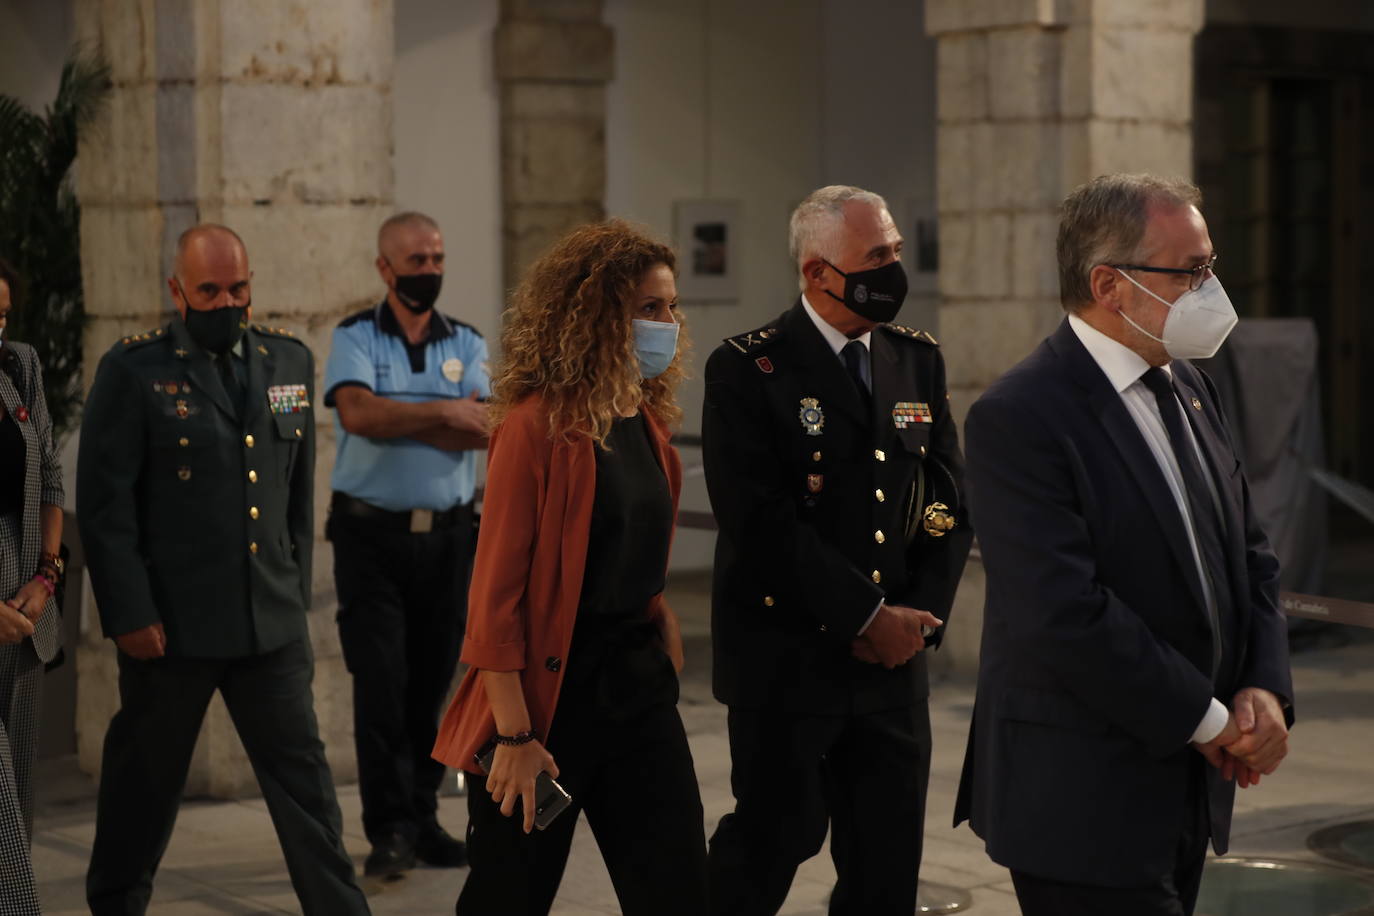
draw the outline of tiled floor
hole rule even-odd
[[[1232,854],[1312,860],[1305,838],[1321,826],[1374,815],[1374,636],[1356,633],[1352,638],[1333,639],[1295,658],[1299,724],[1293,735],[1292,752],[1281,771],[1239,798]],[[157,882],[151,913],[173,916],[299,912],[265,807],[259,798],[232,802],[191,801],[185,804]],[[988,860],[979,841],[964,826],[954,831],[949,824],[973,698],[971,684],[961,681],[935,685],[930,709],[935,743],[922,879],[971,892],[973,916],[1012,916],[1018,912],[1006,871]],[[84,914],[83,877],[93,831],[93,788],[70,761],[57,761],[40,770],[40,798],[34,854],[47,914]],[[689,732],[704,803],[707,834],[731,805],[724,709],[710,699],[705,589],[690,578],[675,585],[674,604],[683,618],[689,649],[681,709]],[[366,887],[375,914],[450,914],[465,872],[423,868],[394,883]],[[567,916],[620,912],[586,823],[580,826],[555,913]],[[834,872],[825,852],[803,865],[784,909],[786,914],[822,914]],[[361,833],[356,787],[340,787],[349,847],[359,866],[368,849]],[[440,817],[452,834],[462,836],[466,814],[461,798],[445,798]]]

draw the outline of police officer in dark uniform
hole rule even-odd
[[[909,916],[915,909],[930,749],[926,652],[938,645],[972,538],[960,499],[962,460],[947,400],[942,356],[929,334],[890,324],[906,294],[899,235],[881,197],[856,188],[832,185],[810,195],[792,215],[791,248],[801,274],[802,298],[773,324],[726,340],[708,360],[703,428],[706,480],[719,526],[713,596],[714,692],[727,706],[736,810],[722,818],[709,848],[712,912],[724,916],[776,913],[784,901],[798,865],[821,849],[829,825],[837,876],[829,913]]]
[[[103,630],[118,646],[120,706],[106,733],[94,845],[86,882],[92,914],[136,914],[146,911],[156,870],[170,837],[193,750],[208,703],[219,689],[259,780],[283,849],[292,882],[305,914],[363,914],[369,912],[341,838],[341,818],[312,705],[313,658],[305,619],[311,591],[314,438],[313,359],[308,349],[284,330],[248,324],[251,296],[247,253],[238,235],[223,227],[204,224],[182,234],[170,286],[179,316],[162,328],[124,338],[103,357],[84,412],[78,467],[78,519]]]

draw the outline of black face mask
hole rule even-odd
[[[395,289],[397,297],[404,306],[415,314],[422,314],[432,309],[440,293],[443,275],[435,273],[422,273],[407,275],[395,274]]]
[[[231,350],[243,336],[246,326],[246,314],[249,304],[242,306],[231,306],[209,310],[199,310],[187,307],[184,319],[187,330],[192,339],[204,349],[214,354],[224,354]]]
[[[869,320],[880,323],[888,322],[895,318],[903,303],[908,291],[908,280],[900,262],[895,261],[875,269],[845,273],[828,261],[823,262],[845,278],[845,291],[843,299],[826,290],[825,292],[857,314]]]

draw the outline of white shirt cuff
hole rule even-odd
[[[881,599],[878,603],[863,625],[856,634],[856,636],[862,636],[863,634],[872,622],[885,603],[885,599]]]
[[[1191,742],[1197,744],[1204,744],[1213,740],[1223,731],[1228,721],[1229,713],[1227,709],[1215,696],[1211,700],[1208,710],[1192,735]]]

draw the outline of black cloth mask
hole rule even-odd
[[[208,310],[199,310],[188,307],[184,319],[189,336],[202,348],[214,354],[228,353],[242,339],[246,326],[246,313],[250,303],[243,306],[230,306]]]
[[[880,323],[888,322],[896,317],[906,297],[908,290],[908,280],[900,262],[895,260],[875,269],[845,273],[827,260],[822,259],[826,265],[845,278],[845,289],[843,299],[826,290],[827,295],[841,302],[852,311],[869,320]]]
[[[421,273],[408,275],[395,274],[395,291],[400,302],[408,309],[416,314],[422,314],[432,309],[439,296],[444,275],[436,273]]]

